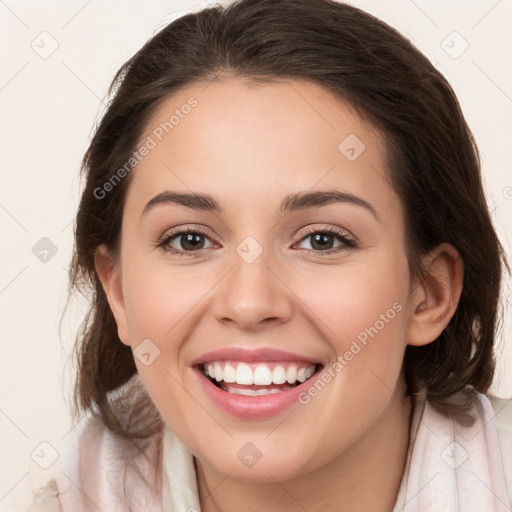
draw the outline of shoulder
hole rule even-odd
[[[501,398],[490,395],[487,395],[487,399],[488,399],[492,407],[496,423],[499,429],[503,429],[504,434],[512,435],[512,398]]]
[[[156,510],[161,501],[161,470],[162,432],[146,438],[129,440],[110,431],[100,419],[94,416],[90,416],[74,429],[66,446],[65,461],[61,470],[47,481],[46,485],[33,491],[33,506],[26,512],[79,512],[99,509],[112,511],[131,510]]]
[[[499,440],[503,457],[503,462],[507,483],[508,493],[512,498],[512,398],[505,399],[492,396],[487,396],[488,399],[491,405],[498,433]]]
[[[504,408],[508,401],[497,401],[472,389],[467,389],[450,397],[450,401],[441,403],[427,400],[425,390],[414,396],[415,406],[411,424],[410,444],[403,478],[394,512],[402,511],[408,503],[407,510],[422,512],[434,510],[497,511],[512,503],[509,451],[511,420]]]
[[[486,395],[491,405],[498,430],[504,435],[504,439],[511,440],[512,432],[512,398],[501,398],[490,395]]]

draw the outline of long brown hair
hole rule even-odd
[[[426,385],[429,399],[441,408],[457,393],[467,388],[486,393],[493,378],[495,363],[493,347],[498,327],[498,308],[504,252],[494,230],[483,190],[478,150],[451,86],[427,58],[396,30],[362,10],[330,0],[239,0],[226,7],[218,6],[185,15],[169,24],[144,45],[117,73],[110,88],[111,101],[95,132],[81,165],[85,184],[75,222],[75,247],[70,269],[70,291],[79,290],[91,296],[91,305],[77,338],[78,375],[75,392],[75,411],[94,410],[111,430],[127,437],[145,437],[161,428],[162,421],[139,381],[131,349],[119,341],[115,321],[95,269],[94,254],[99,244],[106,244],[114,255],[118,255],[124,199],[131,180],[129,174],[100,199],[96,192],[129,161],[151,115],[166,98],[193,82],[214,80],[222,73],[265,82],[277,79],[298,79],[311,81],[350,103],[366,119],[379,128],[386,141],[390,181],[402,201],[406,214],[406,246],[411,275],[423,275],[419,257],[443,242],[453,244],[464,260],[464,283],[459,305],[448,326],[435,341],[423,347],[407,346],[404,361],[404,371],[409,393]]]

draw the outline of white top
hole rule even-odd
[[[512,512],[512,400],[489,398],[479,394],[471,412],[476,421],[462,425],[451,417],[440,414],[426,401],[424,392],[415,397],[406,464],[393,512]],[[86,422],[71,450],[67,454],[68,461],[63,471],[58,472],[46,485],[34,491],[33,504],[27,512],[85,512],[102,510],[108,512],[200,512],[196,475],[192,455],[167,425],[157,434],[141,442],[136,449],[108,430],[98,419]]]
[[[414,407],[407,460],[393,512],[512,512],[512,400],[488,398],[480,394],[474,408],[476,420],[472,426],[461,426],[451,418],[443,416],[426,401],[424,393],[418,396]],[[200,512],[195,470],[192,456],[167,426],[164,433],[164,453],[162,499],[164,512]]]

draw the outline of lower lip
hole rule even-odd
[[[212,383],[209,379],[205,377],[201,370],[196,368],[200,383],[203,389],[206,393],[218,407],[230,414],[241,418],[252,419],[257,419],[270,417],[276,415],[285,410],[293,404],[298,402],[298,398],[299,394],[309,388],[317,375],[313,374],[308,380],[288,390],[265,395],[253,396],[249,396],[234,394],[224,391]]]

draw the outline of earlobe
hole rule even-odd
[[[422,259],[425,272],[423,278],[418,280],[411,294],[411,313],[407,333],[407,341],[409,345],[421,346],[435,341],[449,323],[455,312],[462,292],[464,267],[462,259],[456,249],[448,243],[442,243]]]
[[[95,252],[95,268],[101,283],[117,325],[118,333],[120,339],[125,345],[130,346],[130,340],[125,307],[122,289],[122,282],[120,269],[118,264],[114,260],[106,246],[103,244],[98,246]]]

